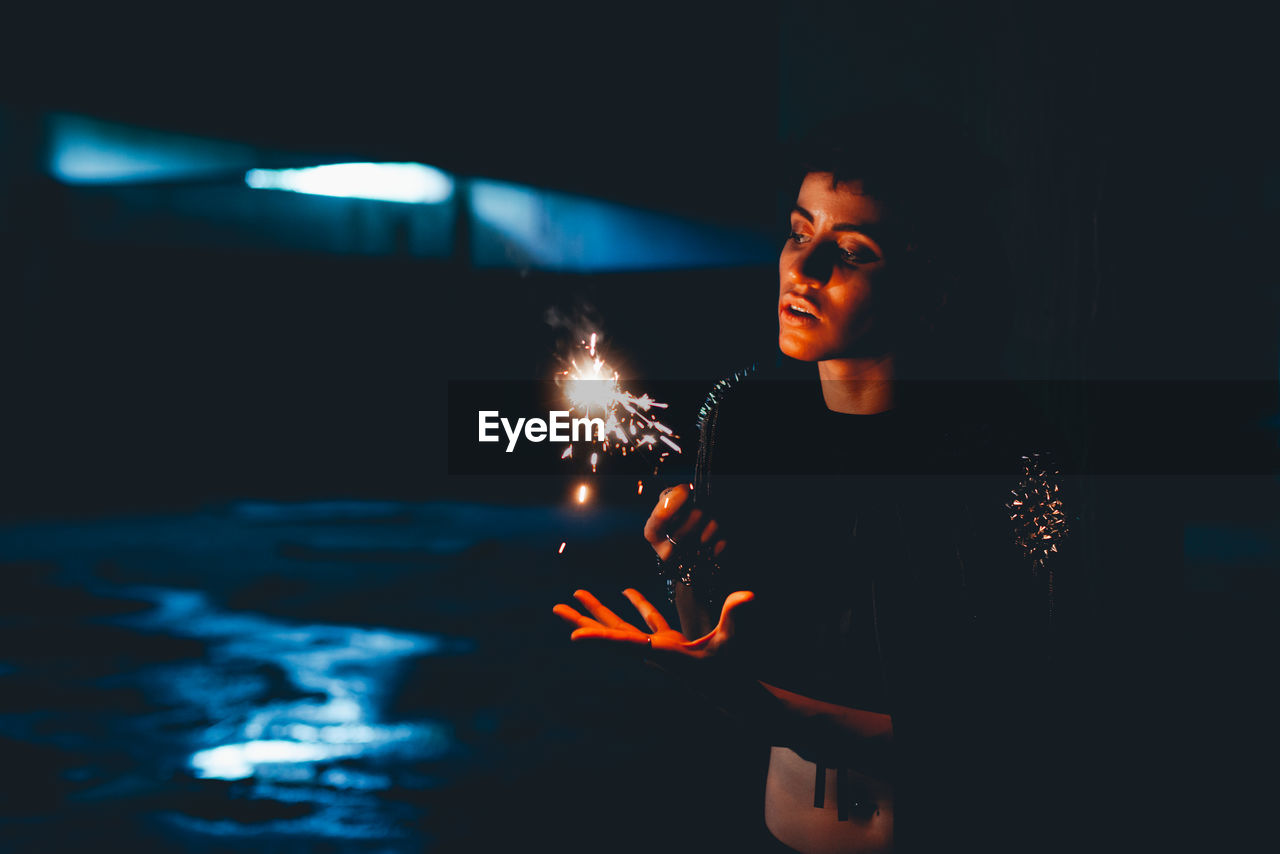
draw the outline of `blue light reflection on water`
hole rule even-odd
[[[200,591],[144,587],[125,590],[128,595],[155,603],[155,609],[119,621],[138,629],[199,639],[210,645],[207,659],[154,672],[169,703],[186,709],[199,708],[211,724],[203,730],[187,760],[190,774],[199,779],[252,780],[254,797],[306,803],[314,810],[308,815],[252,824],[206,819],[170,812],[168,820],[187,830],[218,836],[281,833],[352,839],[395,838],[401,835],[390,823],[370,822],[370,813],[385,812],[371,794],[393,785],[384,765],[435,759],[456,748],[448,726],[430,721],[383,721],[378,712],[398,665],[406,659],[459,647],[436,636],[401,631],[322,624],[294,624],[262,615],[220,610]],[[256,703],[245,703],[236,681],[218,677],[233,661],[240,667],[256,663],[282,670],[295,696],[270,694]]]
[[[0,849],[21,852],[92,849],[104,839],[132,851],[377,854],[451,850],[510,850],[557,834],[565,776],[625,757],[646,755],[648,744],[620,740],[613,722],[632,690],[630,670],[605,670],[565,649],[559,623],[544,607],[588,570],[593,584],[605,576],[588,556],[615,554],[614,543],[633,540],[633,512],[462,503],[326,502],[282,504],[254,501],[188,514],[0,525],[0,550],[9,562],[7,608],[0,608],[0,747],[14,747],[22,764],[0,787]],[[302,761],[309,745],[355,745],[360,754]],[[193,760],[203,752],[231,747],[215,757],[224,776],[204,776]],[[603,822],[617,790],[585,784],[601,796],[592,814]],[[554,546],[567,536],[585,562],[570,565]],[[251,775],[227,779],[236,754],[253,766]],[[490,806],[496,796],[506,802],[504,821],[494,822]],[[288,742],[283,758],[270,747],[244,748],[254,742]],[[596,701],[603,687],[613,691],[614,703]]]

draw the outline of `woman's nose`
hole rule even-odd
[[[835,259],[834,248],[824,245],[810,247],[792,258],[789,274],[793,283],[798,284],[804,283],[816,287],[824,285],[830,278]]]

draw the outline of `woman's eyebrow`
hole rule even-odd
[[[879,228],[868,224],[850,223],[838,223],[832,226],[832,231],[843,231],[859,233],[873,241],[880,242],[881,238],[878,236]]]

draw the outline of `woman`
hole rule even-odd
[[[973,397],[972,387],[921,381],[971,375],[995,339],[963,321],[992,318],[994,301],[973,298],[991,286],[997,265],[972,260],[997,254],[982,223],[978,173],[916,117],[882,112],[828,125],[808,148],[779,263],[779,368],[719,384],[703,411],[696,481],[664,491],[644,527],[680,612],[680,632],[636,589],[624,591],[648,630],[627,622],[585,590],[574,594],[583,611],[557,604],[555,613],[574,626],[572,641],[643,645],[647,656],[728,712],[754,723],[772,745],[765,789],[765,822],[776,840],[801,852],[998,849],[1015,843],[1014,827],[1036,825],[1021,757],[1033,730],[1044,593],[1017,545],[1006,492],[1037,472],[1019,470],[1016,442],[995,435],[993,401]]]

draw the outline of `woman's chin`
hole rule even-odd
[[[798,361],[815,362],[823,358],[823,352],[809,341],[798,340],[794,333],[784,330],[779,335],[778,344],[780,351],[787,356]]]

